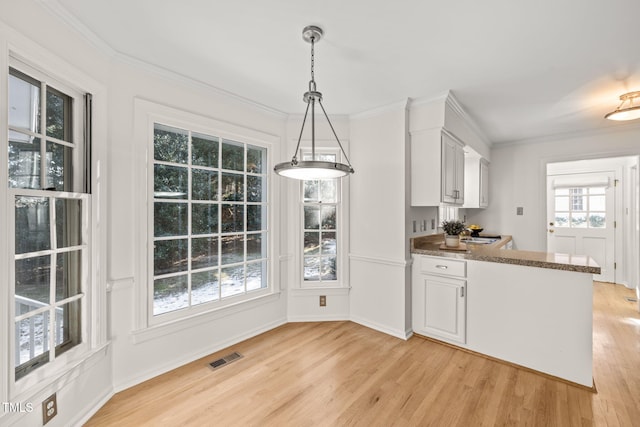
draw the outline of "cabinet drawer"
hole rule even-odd
[[[420,263],[420,272],[425,273],[436,274],[445,276],[462,277],[466,277],[466,261],[448,259],[442,258],[422,256]]]

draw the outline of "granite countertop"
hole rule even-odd
[[[500,240],[491,244],[466,244],[466,250],[454,250],[442,249],[441,246],[444,242],[444,234],[425,236],[410,239],[411,249],[411,254],[417,254],[492,262],[527,266],[595,274],[600,274],[601,270],[597,263],[589,256],[519,250],[500,249],[511,241],[513,237],[506,235],[502,235]]]

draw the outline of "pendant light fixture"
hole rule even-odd
[[[302,35],[304,40],[311,44],[311,79],[309,83],[308,91],[304,93],[303,100],[307,105],[304,116],[302,126],[295,151],[291,161],[277,164],[273,169],[277,174],[285,177],[304,180],[341,178],[354,172],[346,154],[322,104],[322,94],[316,90],[316,84],[314,76],[314,46],[321,38],[323,34],[322,29],[316,26],[308,26],[303,29]],[[315,102],[319,104],[345,159],[348,164],[317,160],[315,146]],[[300,145],[309,109],[311,109],[311,161],[298,160]]]
[[[620,121],[631,120],[640,118],[640,91],[635,91],[624,94],[620,96],[621,103],[615,110],[605,115],[605,119]]]

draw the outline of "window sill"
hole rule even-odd
[[[137,344],[165,336],[189,328],[240,312],[252,309],[261,305],[276,301],[280,298],[280,291],[264,295],[258,296],[252,299],[240,301],[234,304],[201,313],[194,314],[190,316],[136,330],[131,333],[133,343]]]
[[[61,389],[79,376],[82,372],[86,372],[106,355],[110,343],[108,342],[98,347],[82,353],[76,357],[54,367],[45,366],[37,370],[32,372],[33,377],[27,376],[15,385],[11,397],[11,401],[25,402],[30,400],[39,394],[49,394]]]

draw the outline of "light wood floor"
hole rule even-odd
[[[620,285],[596,283],[594,290],[594,374],[597,389],[596,393],[416,337],[403,341],[350,322],[306,323],[291,323],[165,374],[117,394],[89,421],[88,426],[336,426],[350,425],[367,426],[474,426],[479,425],[576,426],[640,426],[640,317],[635,304],[623,299],[635,294]],[[233,351],[241,352],[245,357],[216,371],[209,369],[208,363]]]

